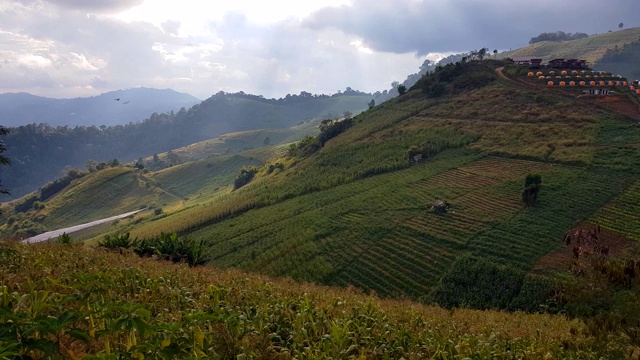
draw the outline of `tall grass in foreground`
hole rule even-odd
[[[631,354],[625,336],[616,334],[599,340],[587,333],[583,322],[559,316],[488,311],[458,310],[450,311],[403,301],[383,301],[349,290],[314,286],[231,271],[197,268],[143,259],[129,253],[120,254],[72,245],[47,244],[35,246],[3,246],[1,254],[12,259],[12,266],[0,261],[0,352],[5,359],[86,358],[92,359],[263,358],[275,359],[304,358],[330,359],[365,358],[369,359],[478,358],[616,358]]]

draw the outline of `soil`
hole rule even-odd
[[[599,246],[607,248],[609,256],[617,257],[640,252],[640,246],[635,242],[628,239],[622,234],[602,228],[598,232],[598,225],[590,223],[584,223],[570,230],[568,234],[575,234],[581,231],[586,232],[597,232]],[[561,271],[569,271],[574,259],[573,244],[565,245],[562,239],[557,239],[561,246],[560,250],[552,251],[542,257],[534,264],[533,271],[537,273],[541,273]]]

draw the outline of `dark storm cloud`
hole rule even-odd
[[[122,11],[136,6],[142,4],[144,0],[45,0],[49,3],[63,8],[94,13],[108,13]]]
[[[441,1],[399,0],[393,1],[371,0],[355,0],[351,6],[331,7],[319,10],[305,20],[304,25],[315,30],[335,28],[347,33],[361,37],[368,46],[375,50],[399,53],[413,52],[422,55],[432,52],[463,51],[480,48],[484,46],[501,49],[521,47],[531,38],[541,33],[554,31],[600,33],[616,29],[621,21],[628,27],[640,25],[640,0],[618,0],[614,3],[597,0],[585,0],[559,1],[541,0],[529,2],[498,0],[455,0]]]

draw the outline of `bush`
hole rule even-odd
[[[300,141],[299,141],[290,145],[288,151],[288,157],[304,157],[309,155],[319,150],[322,146],[317,138],[311,136],[307,136]]]
[[[183,237],[178,237],[176,233],[169,234],[163,233],[155,238],[144,239],[138,243],[134,249],[135,253],[142,257],[156,255],[173,262],[184,262],[192,266],[204,265],[207,261],[206,248],[203,241],[195,241],[189,238]]]
[[[15,205],[14,210],[15,213],[23,213],[28,211],[32,209],[35,203],[40,200],[39,196],[34,194],[27,197],[20,203]]]
[[[65,233],[64,233],[57,238],[57,242],[60,244],[72,244],[72,239],[69,234]]]
[[[126,233],[119,236],[115,235],[106,235],[102,241],[98,242],[98,246],[103,247],[108,249],[129,248],[137,247],[139,242],[137,238],[133,239],[130,238],[130,233]]]
[[[258,172],[258,168],[254,167],[248,167],[250,168],[245,168],[241,169],[240,174],[235,178],[234,183],[234,190],[235,190],[247,184],[253,179],[254,175]]]
[[[319,128],[321,132],[318,136],[318,141],[320,142],[321,148],[329,139],[333,138],[346,130],[352,126],[353,122],[352,118],[347,118],[343,120],[323,120]]]

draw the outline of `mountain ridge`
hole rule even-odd
[[[52,126],[109,126],[122,125],[132,122],[139,122],[154,112],[161,112],[177,111],[183,107],[190,107],[201,101],[193,96],[170,89],[156,89],[141,87],[135,88],[111,91],[95,96],[58,99],[38,96],[23,92],[0,94],[0,117],[4,127],[15,127],[35,123],[47,123]]]

